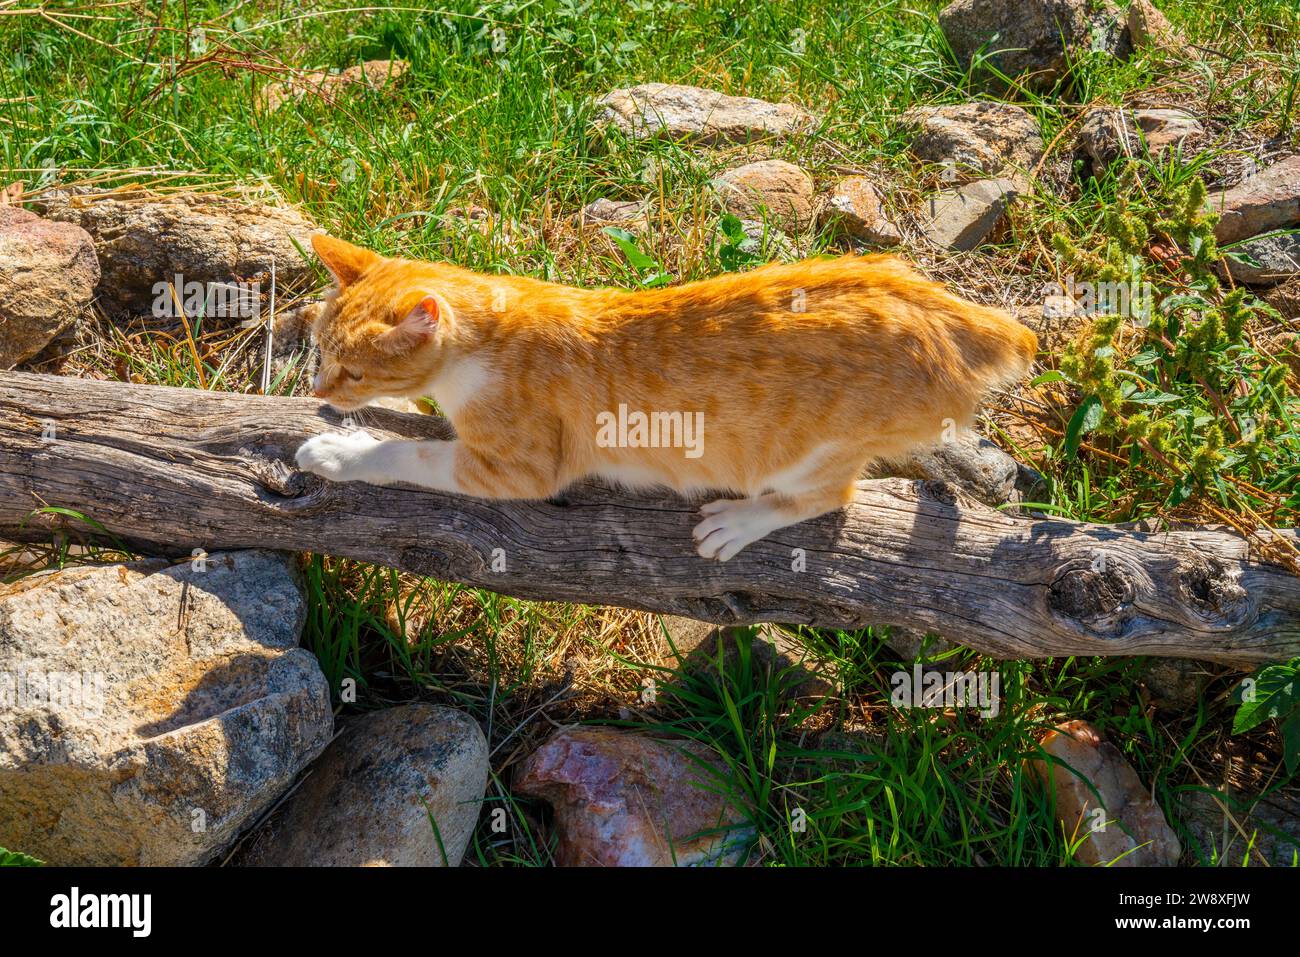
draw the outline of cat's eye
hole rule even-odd
[[[358,381],[362,379],[363,373],[354,371],[343,367],[343,372],[347,378],[353,381]]]

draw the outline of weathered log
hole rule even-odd
[[[413,489],[330,483],[294,469],[291,456],[305,436],[339,427],[341,416],[314,400],[248,396],[4,372],[0,377],[0,535],[25,542],[47,537],[67,519],[34,511],[48,505],[76,510],[128,544],[166,555],[258,546],[347,556],[526,598],[611,604],[725,623],[779,622],[850,628],[881,622],[929,630],[997,657],[1111,654],[1180,656],[1244,664],[1300,655],[1300,578],[1259,558],[1257,543],[1221,529],[1158,532],[1004,515],[940,483],[886,479],[861,482],[855,502],[840,512],[776,532],[723,565],[696,557],[691,538],[698,503],[667,495],[632,494],[588,482],[549,502],[486,501]],[[363,412],[360,423],[376,435],[445,438],[453,433],[442,419],[374,409]],[[1273,534],[1297,542],[1295,530]]]

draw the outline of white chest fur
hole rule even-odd
[[[493,383],[494,374],[483,359],[471,357],[449,363],[429,384],[429,390],[443,413],[453,419],[467,404],[483,394]]]

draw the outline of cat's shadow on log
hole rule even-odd
[[[503,504],[577,511],[597,505],[659,511],[665,519],[665,535],[673,535],[680,525],[681,559],[697,561],[705,569],[717,567],[720,563],[697,557],[691,531],[698,520],[698,506],[721,497],[733,497],[721,492],[707,492],[685,497],[665,488],[629,489],[597,479],[582,479],[545,500],[499,500]],[[324,432],[357,427],[380,439],[451,440],[457,437],[453,425],[441,416],[400,411],[378,407],[367,407],[359,413],[345,414],[322,404],[316,411]],[[307,509],[318,501],[330,484],[327,480],[298,470],[293,463],[294,451],[307,436],[284,436],[284,442],[265,448],[259,458],[265,473],[267,463],[274,463],[267,478],[273,497],[281,498],[292,507]],[[843,550],[836,545],[849,518],[845,508],[778,530],[746,548],[731,562],[738,564],[746,554],[780,547],[783,564],[791,564],[788,554],[794,549],[830,554]],[[468,498],[406,485],[395,485],[390,488],[430,495],[463,499]],[[791,540],[790,531],[798,530]]]

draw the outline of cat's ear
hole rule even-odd
[[[341,286],[354,282],[363,272],[381,258],[378,254],[333,237],[322,234],[316,234],[311,237],[313,249]]]
[[[382,352],[389,355],[395,355],[409,352],[431,341],[435,334],[442,311],[437,298],[432,295],[427,295],[399,322],[377,337],[374,343]]]

